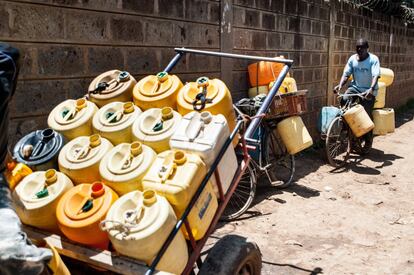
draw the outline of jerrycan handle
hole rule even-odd
[[[131,143],[129,151],[125,153],[123,159],[119,162],[118,171],[125,169],[128,169],[131,165],[134,157],[138,157],[142,152],[142,145],[140,142],[136,141]]]
[[[79,149],[80,150],[75,151],[74,158],[78,160],[81,159],[85,158],[89,153],[92,148],[98,147],[101,143],[101,139],[100,135],[96,134],[89,136],[89,144],[85,145]]]
[[[198,113],[195,113],[192,118],[186,131],[185,130],[186,135],[190,141],[191,142],[199,135],[200,131],[204,128],[204,124],[203,120],[199,117]]]
[[[205,107],[206,103],[211,103],[213,99],[207,98],[207,88],[209,85],[209,79],[206,77],[201,77],[196,80],[196,81],[199,92],[196,96],[196,97],[192,103],[193,107],[194,110],[199,111],[203,110]]]
[[[159,176],[162,183],[164,183],[173,173],[177,167],[177,165],[173,162],[167,162],[165,161],[158,172],[158,176]]]

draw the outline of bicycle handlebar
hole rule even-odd
[[[368,93],[368,91],[366,91],[361,93],[347,94],[343,93],[343,94],[338,93],[337,98],[338,96],[338,99],[343,97],[345,96],[354,97],[352,96],[357,96],[361,98],[364,98]]]

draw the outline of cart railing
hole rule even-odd
[[[181,229],[183,223],[189,235],[192,251],[183,274],[189,274],[193,269],[195,262],[201,269],[201,264],[200,254],[203,247],[208,238],[215,228],[227,204],[235,190],[250,161],[250,157],[247,151],[246,140],[259,142],[251,138],[259,125],[263,116],[268,110],[289,69],[293,63],[293,60],[275,57],[275,58],[216,52],[198,50],[182,48],[175,48],[176,54],[165,68],[164,72],[170,72],[185,54],[194,54],[256,61],[266,61],[284,63],[284,66],[274,83],[265,100],[255,116],[251,121],[243,136],[240,137],[240,142],[243,154],[243,159],[234,177],[226,194],[224,194],[221,182],[216,171],[217,167],[228,147],[231,146],[233,139],[239,136],[240,129],[244,126],[244,120],[239,120],[235,128],[220,150],[219,153],[183,214],[178,220],[174,228],[167,238],[159,252],[152,263],[146,274],[153,274],[157,265],[172,242],[176,235]],[[202,239],[195,241],[190,227],[187,218],[190,212],[213,174],[215,174],[219,193],[219,206],[211,223],[207,231]]]

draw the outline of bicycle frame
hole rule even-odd
[[[210,235],[213,231],[232,194],[233,194],[242,176],[250,161],[250,157],[247,151],[246,139],[253,142],[259,142],[252,138],[255,131],[259,125],[263,116],[268,110],[289,69],[294,62],[288,59],[263,57],[217,52],[205,51],[182,48],[175,48],[176,54],[165,68],[164,72],[170,72],[185,54],[197,54],[211,56],[259,61],[267,61],[283,63],[285,64],[274,85],[254,118],[249,125],[245,133],[241,138],[241,145],[243,153],[243,160],[241,165],[235,175],[226,194],[224,194],[218,174],[216,172],[217,167],[228,147],[231,146],[233,139],[237,136],[239,131],[244,123],[242,120],[239,120],[235,128],[220,150],[218,155],[190,202],[183,214],[178,220],[174,228],[167,238],[159,252],[152,263],[146,274],[153,274],[157,265],[176,235],[181,229],[182,225],[184,224],[189,235],[191,246],[193,250],[190,256],[183,274],[189,274],[196,262],[200,269],[202,263],[200,257],[201,250]],[[219,198],[220,203],[215,215],[204,237],[200,240],[196,242],[192,234],[187,218],[190,212],[213,174],[215,174],[220,195]]]

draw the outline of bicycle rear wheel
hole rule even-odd
[[[232,220],[237,218],[246,212],[252,203],[255,196],[256,190],[256,175],[251,163],[250,162],[239,182],[225,209],[222,214],[220,219],[226,221]]]
[[[266,165],[265,172],[271,185],[280,188],[285,188],[291,185],[293,178],[295,170],[295,162],[294,155],[290,155],[287,150],[284,144],[279,135],[275,129],[271,128],[267,130],[267,137],[265,140],[265,146],[267,146],[265,153],[265,161]]]
[[[351,148],[350,135],[351,135],[350,130],[346,123],[344,121],[342,117],[336,117],[331,123],[328,129],[326,139],[326,154],[329,164],[337,168],[344,166],[348,160]]]

